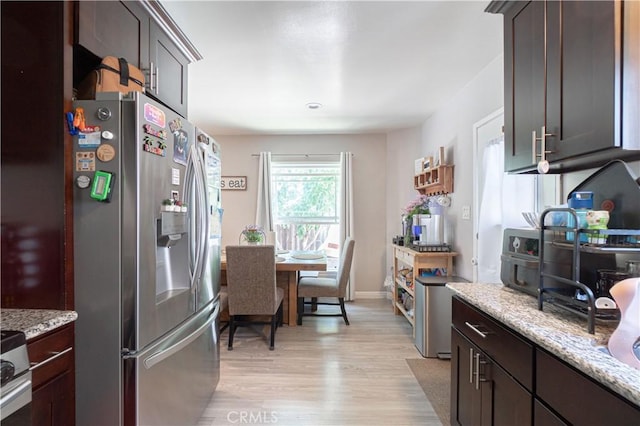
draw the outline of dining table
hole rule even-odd
[[[292,327],[297,326],[297,286],[298,278],[301,272],[321,272],[327,270],[327,258],[324,251],[284,250],[277,250],[274,260],[276,267],[276,285],[284,290],[286,296],[283,305],[283,322]],[[226,278],[226,257],[223,251],[221,258],[221,285],[228,285]]]

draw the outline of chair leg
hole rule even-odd
[[[232,350],[233,348],[233,340],[236,326],[234,321],[234,317],[230,315],[229,318],[229,333],[228,350]]]
[[[269,350],[274,350],[275,338],[276,327],[278,314],[277,312],[271,316],[271,326],[270,345]]]
[[[298,297],[297,302],[297,325],[302,325],[302,319],[304,311],[304,297]]]
[[[318,308],[318,298],[316,297],[312,297],[311,300],[311,312],[316,312]]]
[[[342,315],[346,325],[350,325],[348,320],[346,311],[344,303],[344,299],[345,298],[341,297],[339,299],[340,306],[342,313]]]
[[[282,327],[283,325],[283,317],[284,319],[283,310],[283,304],[281,304],[278,310],[279,327]]]

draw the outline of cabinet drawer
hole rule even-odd
[[[414,261],[414,257],[412,254],[402,251],[397,250],[399,251],[396,251],[396,258],[409,266],[413,266]]]
[[[38,337],[28,342],[27,348],[32,370],[33,382],[33,388],[35,389],[53,378],[67,371],[73,370],[74,362],[73,341],[74,343],[74,326],[70,324]]]
[[[494,320],[454,296],[452,303],[452,312],[453,326],[507,371],[528,390],[532,392],[533,374],[533,358],[534,350],[532,345],[508,329],[500,325]]]
[[[536,349],[536,395],[571,424],[590,425],[640,425],[640,409],[634,406],[589,378],[543,350]]]

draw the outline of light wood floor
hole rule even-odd
[[[240,328],[236,334],[233,351],[227,351],[228,331],[223,332],[221,346],[221,378],[213,398],[205,412],[199,426],[238,424],[314,425],[442,425],[406,363],[405,358],[422,358],[413,344],[410,326],[404,318],[393,315],[389,300],[360,300],[346,305],[351,325],[347,327],[340,317],[305,317],[302,327],[282,327],[277,331],[275,351],[269,351],[265,336],[258,335],[256,330]],[[320,307],[324,310],[338,307]]]

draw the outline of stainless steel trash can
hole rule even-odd
[[[451,355],[451,303],[452,291],[445,287],[446,282],[468,282],[464,278],[453,276],[420,276],[414,278],[415,304],[414,308],[415,318],[415,345],[423,357],[449,359]]]

